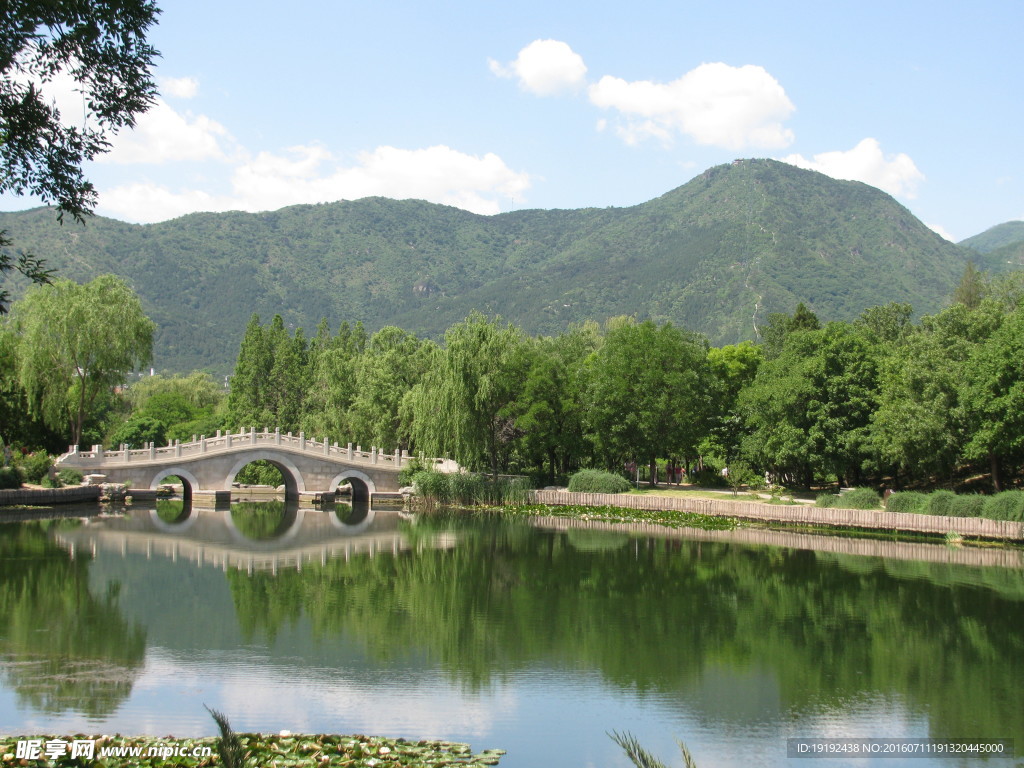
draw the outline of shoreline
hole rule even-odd
[[[762,502],[646,494],[607,494],[541,490],[529,492],[530,503],[548,506],[614,507],[641,512],[677,512],[704,515],[771,524],[884,531],[912,534],[945,535],[953,534],[965,538],[985,539],[1014,543],[1024,541],[1024,523],[983,518],[943,517],[911,513],[900,513],[883,510],[861,510],[817,507],[808,505],[775,505]]]

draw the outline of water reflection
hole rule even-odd
[[[0,674],[6,687],[14,691],[23,706],[50,713],[72,710],[99,717],[112,713],[130,695],[133,682],[142,669],[147,638],[143,627],[124,618],[117,603],[121,584],[111,581],[102,592],[91,589],[88,577],[89,559],[76,558],[55,543],[52,534],[77,529],[78,520],[0,524],[0,647]]]
[[[780,540],[789,546],[751,546],[718,532],[676,531],[658,537],[547,522],[522,523],[486,517],[410,516],[392,510],[343,505],[322,511],[279,504],[262,510],[182,507],[161,514],[157,507],[68,526],[0,528],[5,547],[41,547],[59,563],[29,597],[11,586],[18,569],[4,571],[4,609],[22,611],[23,636],[46,623],[43,585],[72,576],[74,598],[112,623],[124,648],[83,647],[76,653],[137,673],[146,641],[153,650],[146,673],[160,676],[162,715],[194,731],[208,731],[200,697],[233,702],[232,721],[238,728],[337,730],[339,712],[354,729],[411,735],[465,738],[466,713],[473,711],[490,745],[514,748],[548,738],[579,747],[580,760],[564,764],[622,765],[612,745],[592,746],[610,728],[648,729],[650,747],[669,755],[672,734],[712,750],[702,764],[723,764],[715,757],[750,750],[751,733],[784,747],[785,737],[831,735],[1023,738],[1024,580],[1017,550],[1007,550],[1002,567],[979,567],[941,560],[941,549],[898,549],[886,558],[847,554],[832,536]],[[42,653],[58,671],[66,661],[60,642]],[[74,704],[84,712],[107,713],[99,698]],[[134,717],[147,717],[144,697],[133,696]],[[22,695],[22,706],[39,710],[53,705]],[[5,683],[19,692],[27,685],[7,670]],[[5,657],[28,649],[4,638]],[[542,736],[547,718],[559,732]],[[528,765],[513,754],[503,765]],[[654,733],[670,740],[660,749]]]

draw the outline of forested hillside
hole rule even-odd
[[[153,225],[132,225],[97,217],[84,228],[68,221],[61,227],[47,209],[0,215],[0,225],[19,247],[45,259],[60,275],[83,281],[108,271],[125,277],[141,296],[145,310],[158,326],[154,357],[157,369],[231,371],[241,334],[253,312],[267,318],[279,313],[287,325],[312,330],[323,316],[332,324],[362,321],[369,331],[392,323],[417,334],[436,336],[474,309],[501,315],[531,333],[555,333],[577,322],[622,314],[671,321],[707,335],[715,345],[753,338],[769,312],[791,311],[801,300],[824,320],[854,318],[867,307],[894,301],[910,303],[919,314],[939,310],[974,252],[945,242],[889,196],[864,184],[836,180],[775,161],[747,160],[713,168],[661,197],[630,208],[519,211],[488,217],[425,202],[372,198],[259,213],[195,214]]]

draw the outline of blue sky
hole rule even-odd
[[[620,2],[448,0],[433,2],[220,2],[164,0],[159,24],[150,37],[162,54],[156,74],[161,86],[161,99],[132,132],[115,136],[113,151],[87,169],[101,196],[97,213],[130,222],[159,221],[199,210],[272,210],[288,205],[377,195],[422,198],[488,214],[522,208],[572,208],[634,205],[674,189],[709,167],[740,157],[771,157],[873,184],[892,194],[928,225],[956,241],[1006,221],[1024,219],[1024,98],[1023,0],[844,2]],[[32,199],[4,197],[0,206],[10,211],[36,204]]]

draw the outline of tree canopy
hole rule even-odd
[[[84,285],[78,285],[68,280],[58,280],[52,285],[33,287],[15,307],[11,316],[11,325],[16,338],[15,354],[19,380],[27,395],[29,408],[53,428],[66,428],[73,444],[79,444],[87,415],[101,393],[123,383],[126,374],[145,365],[151,359],[154,324],[143,313],[139,299],[121,278],[105,274]]]
[[[83,177],[82,164],[109,149],[108,133],[134,124],[136,115],[146,110],[155,99],[156,87],[150,71],[158,52],[145,40],[147,31],[155,22],[159,9],[149,0],[23,0],[6,3],[0,18],[0,174],[0,192],[37,195],[46,203],[57,203],[59,216],[68,212],[78,221],[93,210],[96,200],[95,188]],[[85,117],[62,115],[52,99],[54,85],[65,78],[72,79],[85,107]]]

